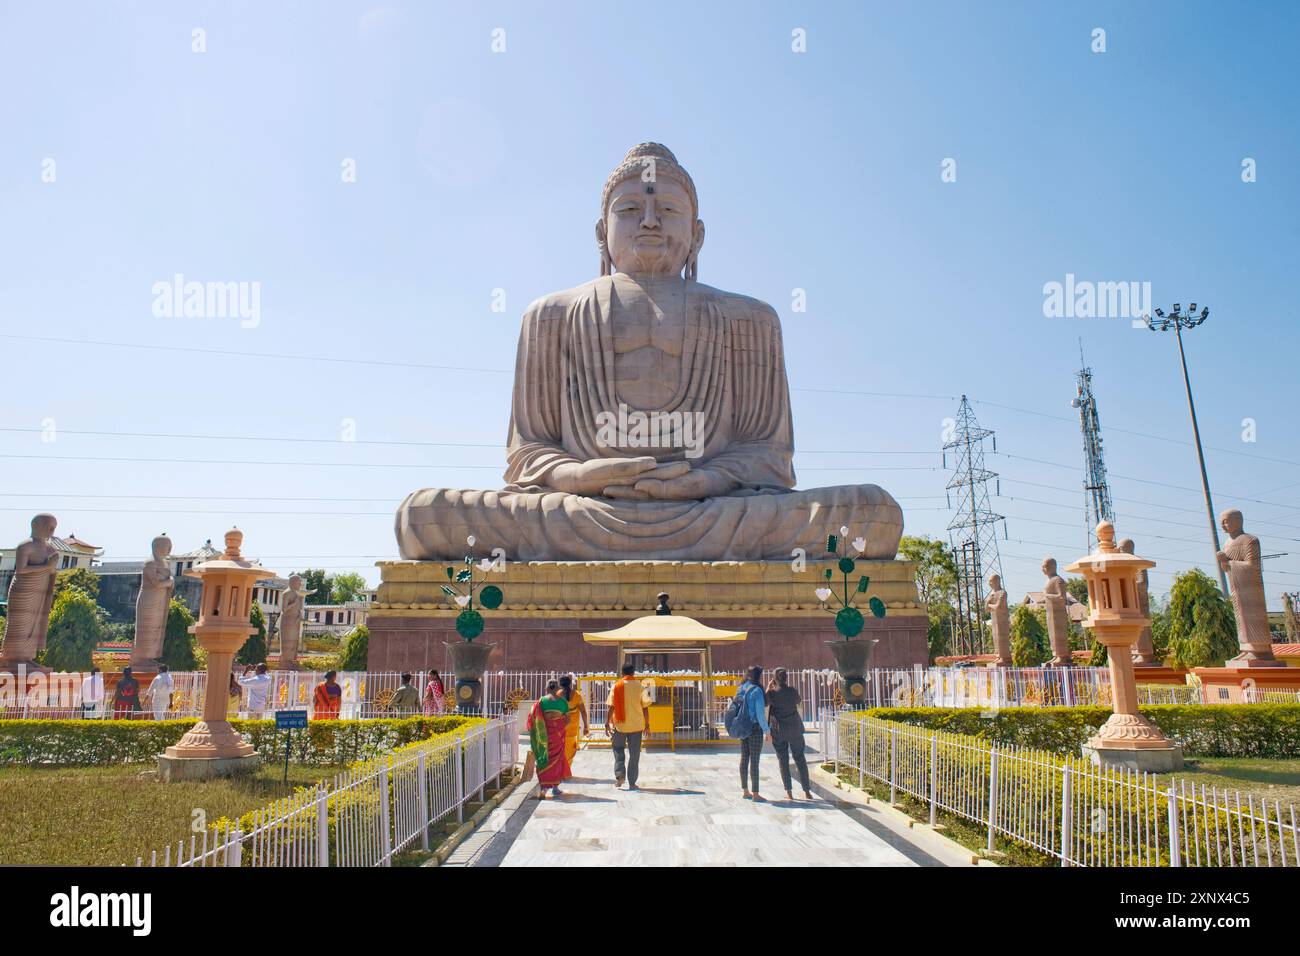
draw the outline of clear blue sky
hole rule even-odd
[[[106,560],[141,557],[163,529],[185,551],[239,523],[249,552],[282,572],[309,564],[376,575],[373,560],[395,556],[391,511],[418,486],[499,487],[518,317],[533,297],[590,279],[598,266],[592,231],[604,178],[634,142],[666,142],[695,176],[708,233],[700,279],[772,302],[784,322],[801,486],[876,481],[901,499],[909,532],[942,535],[948,521],[938,449],[943,424],[964,392],[998,438],[1004,565],[1012,593],[1039,587],[1041,557],[1076,558],[1084,547],[1081,438],[1071,402],[1081,337],[1097,389],[1120,531],[1159,562],[1152,585],[1211,557],[1174,341],[1115,319],[1045,319],[1042,286],[1051,280],[1150,281],[1155,304],[1205,302],[1212,318],[1186,340],[1217,506],[1239,505],[1267,551],[1270,604],[1300,585],[1300,456],[1294,420],[1298,232],[1297,7],[1281,3],[745,4],[8,3],[0,4],[0,450],[0,538],[16,543],[35,509],[56,512],[61,530],[107,547]],[[154,316],[152,285],[179,272],[189,280],[261,282],[261,323]],[[248,357],[23,340],[12,335],[247,353]],[[453,366],[473,371],[289,360],[271,354]],[[357,444],[339,443],[343,419],[355,420]],[[792,29],[807,30],[807,53],[791,52]],[[806,289],[807,312],[791,312],[791,289]],[[940,163],[956,159],[957,182],[941,183]],[[1241,182],[1243,158],[1257,161],[1257,182]],[[1106,53],[1091,52],[1093,28],[1106,29]],[[207,53],[191,52],[193,28],[205,29]],[[493,28],[505,29],[506,53],[491,52]],[[344,159],[356,159],[357,182],[341,182]],[[1242,442],[1242,419],[1256,420],[1257,441]],[[57,440],[41,442],[42,420],[54,419]],[[495,288],[505,289],[506,312],[490,310]],[[55,182],[41,182],[44,160],[55,160]]]

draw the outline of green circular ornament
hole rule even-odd
[[[494,585],[487,585],[480,590],[479,595],[479,603],[484,607],[490,610],[494,610],[500,606],[503,600],[503,593],[501,589]]]
[[[840,559],[838,563],[839,570],[844,574],[848,575],[853,573],[855,569],[855,563],[853,559],[846,557]]]
[[[864,625],[864,618],[860,611],[850,605],[839,610],[835,616],[835,624],[838,631],[848,639],[862,632]]]
[[[455,628],[458,634],[466,640],[472,640],[481,634],[484,628],[484,621],[482,615],[476,610],[465,610],[460,613],[456,619]]]

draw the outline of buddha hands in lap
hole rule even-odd
[[[490,492],[427,489],[410,495],[397,514],[397,534],[403,557],[437,559],[461,556],[471,534],[484,552],[498,546],[522,560],[663,559],[696,560],[787,558],[795,547],[815,554],[828,530],[848,525],[867,540],[867,557],[893,558],[902,528],[902,513],[889,495],[872,484],[794,492],[793,435],[779,319],[766,303],[703,285],[696,278],[704,233],[694,183],[669,150],[655,143],[634,147],[606,183],[596,235],[601,255],[601,278],[533,302],[524,315],[518,349],[504,491]]]

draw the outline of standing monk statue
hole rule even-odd
[[[1244,532],[1242,511],[1230,508],[1219,515],[1220,524],[1230,540],[1217,555],[1219,566],[1228,576],[1241,653],[1226,663],[1228,667],[1283,666],[1273,655],[1266,608],[1260,543],[1256,536]]]
[[[1067,610],[1067,589],[1064,579],[1057,574],[1057,561],[1050,557],[1043,560],[1042,569],[1046,577],[1043,590],[1044,600],[1046,607],[1046,619],[1050,645],[1053,655],[1049,662],[1049,666],[1068,666],[1073,663],[1069,646],[1069,620]]]
[[[314,590],[302,591],[303,578],[295,574],[288,579],[288,587],[284,595],[281,608],[280,625],[281,646],[278,669],[285,670],[297,670],[296,658],[300,643],[305,599],[308,595],[315,594]]]
[[[0,670],[15,670],[20,664],[30,671],[44,670],[35,663],[35,657],[45,646],[59,562],[58,553],[50,541],[57,525],[54,515],[41,513],[31,519],[31,536],[16,547],[14,572],[8,593],[7,614],[3,643],[0,647]]]
[[[151,548],[152,559],[142,569],[141,585],[136,604],[134,641],[130,661],[132,668],[149,670],[157,667],[162,659],[167,618],[174,586],[174,580],[169,561],[173,543],[165,534],[152,539]]]
[[[1000,574],[991,574],[988,580],[989,594],[986,600],[986,606],[989,613],[994,649],[996,656],[993,666],[1012,667],[1012,655],[1010,641],[1010,629],[1008,599],[1007,592],[1003,589]]]
[[[500,546],[518,560],[788,560],[795,547],[815,554],[824,550],[827,528],[849,527],[866,541],[866,559],[893,559],[903,527],[902,511],[889,493],[870,483],[795,491],[793,430],[780,320],[767,303],[698,282],[698,262],[705,235],[694,181],[666,146],[647,142],[632,148],[605,183],[595,230],[601,276],[573,288],[543,296],[525,310],[518,344],[504,490],[428,489],[412,492],[396,512],[395,532],[403,559],[461,559],[469,536],[477,540],[472,556],[485,557]]]
[[[1136,592],[1138,608],[1147,621],[1138,637],[1133,653],[1133,662],[1135,667],[1161,667],[1163,662],[1155,654],[1150,618],[1149,578],[1147,570],[1143,570],[1138,573]],[[1120,551],[1131,555],[1135,554],[1135,545],[1132,539],[1126,538],[1117,543]]]

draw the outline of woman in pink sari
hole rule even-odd
[[[445,709],[445,688],[438,672],[435,670],[430,672],[430,677],[423,692],[423,712],[425,716],[439,716],[443,714]]]
[[[531,748],[534,758],[540,790],[539,799],[545,799],[548,788],[556,796],[560,795],[559,785],[568,775],[568,762],[565,750],[565,741],[568,724],[568,701],[560,695],[560,686],[557,680],[551,679],[547,685],[547,693],[533,705],[527,723]]]

